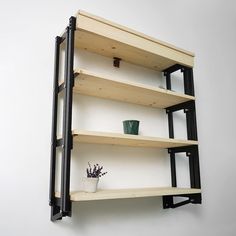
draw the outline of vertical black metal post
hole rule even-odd
[[[164,74],[166,78],[166,88],[169,90],[171,90],[171,74],[168,72],[164,72]]]
[[[56,154],[57,128],[57,122],[58,102],[58,90],[59,70],[60,50],[61,38],[57,36],[55,39],[55,46],[54,67],[54,78],[53,91],[52,120],[51,141],[51,150],[50,171],[50,180],[49,199],[49,203],[52,207],[55,203],[55,181],[56,161]]]
[[[187,151],[186,155],[188,156],[189,160],[189,166],[190,180],[190,184],[191,188],[195,188],[195,175],[194,160],[195,156],[194,156],[193,152],[188,153]]]
[[[171,177],[172,187],[176,187],[177,186],[176,169],[175,153],[170,152],[170,157],[171,173]],[[170,138],[174,138],[174,130],[173,117],[173,113],[169,110],[167,110],[168,119],[169,137]],[[164,73],[164,74],[166,77],[166,88],[169,90],[171,90],[171,74],[167,72]]]
[[[63,121],[63,139],[64,143],[63,144],[62,165],[61,188],[61,208],[64,214],[69,215],[71,214],[70,188],[70,164],[71,160],[72,138],[71,124],[72,122],[72,106],[74,79],[73,71],[74,53],[74,33],[76,25],[76,17],[71,17],[69,22],[69,26],[66,33],[66,51],[65,74],[65,82],[64,80],[65,86],[64,102]]]
[[[196,117],[195,106],[195,102],[193,101],[190,109],[185,109],[186,116],[187,130],[188,139],[191,140],[197,140],[197,130]],[[192,68],[189,68],[185,67],[183,68],[182,68],[184,80],[184,86],[185,94],[187,94],[193,96],[194,96],[194,87],[193,76],[193,72]]]
[[[61,173],[61,211],[63,207],[63,205],[67,200],[64,184],[66,176],[65,175],[65,164],[66,160],[65,143],[66,124],[67,120],[66,119],[67,116],[66,115],[68,111],[67,104],[67,95],[68,91],[67,90],[68,84],[67,80],[68,68],[68,47],[69,41],[68,43],[69,37],[69,27],[66,28],[65,37],[65,52],[64,79],[64,87],[65,87],[64,91],[63,110],[63,125],[62,130],[63,138],[62,136],[63,141],[62,150],[62,154]]]
[[[200,190],[201,186],[200,173],[199,158],[198,147],[196,146],[194,150],[194,165],[195,181],[195,188],[199,188]]]
[[[170,151],[170,156],[171,172],[171,177],[172,187],[177,187],[177,183],[176,170],[176,166],[175,153],[171,152]],[[168,120],[169,134],[169,138],[174,138],[174,134],[173,119],[173,113],[169,111],[167,111],[168,115]]]
[[[186,153],[189,158],[189,161],[190,179],[191,188],[201,188],[200,179],[199,156],[198,151],[198,147],[196,146],[197,147],[193,147],[191,151]],[[189,140],[198,140],[197,133],[196,111],[195,103],[193,100],[192,103],[191,107],[185,109],[186,117],[187,131],[187,135]],[[183,69],[184,77],[184,85],[185,93],[189,95],[194,96],[194,88],[193,73],[193,69],[191,68],[185,68]]]
[[[184,86],[185,94],[189,95],[194,96],[194,87],[193,76],[193,72],[192,68],[184,67],[183,67],[181,71],[183,72],[184,84]]]

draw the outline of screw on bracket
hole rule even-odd
[[[77,78],[75,77],[79,76],[80,73],[79,72],[75,72],[74,74],[74,78]]]
[[[76,28],[76,18],[72,16],[71,18],[70,16],[69,23],[69,27],[70,29],[75,30]]]
[[[113,66],[119,68],[120,66],[120,64],[121,58],[115,57],[113,57]]]

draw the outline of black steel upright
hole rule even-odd
[[[55,181],[56,161],[56,156],[57,136],[57,123],[58,103],[58,89],[59,71],[59,67],[60,49],[61,39],[58,35],[55,39],[55,45],[54,66],[54,72],[53,93],[53,98],[52,121],[51,142],[51,152],[50,173],[50,181],[49,198],[49,202],[50,206],[54,206],[55,202]]]
[[[176,169],[175,153],[170,153],[170,157],[171,175],[171,179],[172,187],[176,187],[177,186]],[[168,122],[169,134],[169,138],[174,138],[174,129],[173,116],[173,112],[166,110],[168,117]],[[169,90],[171,90],[171,74],[166,72],[165,71],[166,81],[166,88]]]
[[[73,140],[71,128],[72,118],[72,101],[73,97],[74,75],[73,69],[74,59],[74,34],[76,27],[76,17],[71,17],[69,21],[69,25],[66,30],[62,37],[56,37],[55,58],[54,81],[53,110],[52,119],[52,137],[51,160],[50,192],[50,204],[52,208],[51,213],[51,220],[53,221],[61,219],[65,216],[71,216],[70,184],[70,171],[71,155],[71,151],[73,147]],[[60,197],[55,197],[56,156],[56,149],[58,146],[62,147],[61,177],[61,182]],[[63,115],[63,119],[62,138],[58,140],[56,135],[57,129],[57,117],[58,95],[64,89]],[[64,82],[62,86],[58,84],[59,71],[60,45],[65,39],[65,67]]]
[[[70,17],[69,27],[67,27],[66,42],[66,49],[65,56],[66,54],[65,73],[65,82],[64,80],[65,86],[64,100],[63,123],[63,141],[62,166],[63,166],[61,176],[61,210],[67,215],[71,213],[70,189],[70,164],[71,160],[72,138],[71,124],[72,122],[72,104],[74,80],[73,70],[74,52],[74,41],[75,21],[75,17]]]
[[[200,177],[199,158],[198,149],[198,145],[189,146],[177,148],[169,148],[168,151],[170,155],[171,177],[172,187],[177,187],[176,172],[176,167],[175,154],[178,153],[184,152],[189,159],[190,182],[191,188],[201,188]],[[195,100],[183,103],[166,108],[166,112],[168,116],[169,137],[174,139],[174,131],[173,112],[180,110],[185,110],[186,116],[187,136],[188,140],[197,140],[197,126],[196,117]],[[189,95],[194,96],[194,91],[193,72],[192,68],[191,68],[177,64],[163,71],[166,78],[166,86],[168,90],[171,90],[171,74],[180,69],[183,74],[184,88],[185,94]],[[163,208],[175,208],[189,203],[193,203],[197,204],[201,203],[201,193],[197,194],[191,194],[179,195],[182,197],[186,197],[189,199],[178,203],[174,203],[174,196],[163,196]]]

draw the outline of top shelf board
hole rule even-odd
[[[192,53],[148,36],[104,19],[82,11],[79,11],[76,16],[75,47],[80,48],[106,56],[113,58],[114,57],[120,58],[124,61],[149,68],[159,71],[162,71],[175,64],[179,64],[190,67],[193,67],[194,61],[194,54]]]

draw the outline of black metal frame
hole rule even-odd
[[[186,153],[186,156],[189,158],[190,182],[191,188],[196,188],[201,189],[199,161],[198,145],[193,145],[189,146],[174,148],[169,148],[168,152],[170,155],[171,179],[172,187],[177,187],[176,166],[175,153]],[[197,127],[196,116],[195,101],[189,101],[176,105],[166,108],[166,112],[168,116],[169,138],[174,138],[174,131],[173,112],[183,110],[186,114],[187,136],[188,140],[197,140]],[[176,64],[163,71],[166,78],[166,88],[171,91],[171,74],[179,70],[183,71],[184,88],[185,94],[189,95],[194,96],[194,91],[193,72],[192,68]],[[196,194],[187,194],[181,195],[163,196],[163,208],[174,208],[190,203],[197,204],[201,204],[201,193]],[[189,199],[175,204],[174,197],[184,197]]]
[[[71,17],[69,21],[69,25],[66,29],[62,37],[57,36],[55,42],[55,53],[54,76],[53,102],[52,119],[52,130],[50,174],[49,204],[51,207],[51,220],[53,221],[62,219],[62,217],[67,216],[71,216],[70,184],[70,173],[71,151],[73,147],[73,140],[71,128],[72,118],[72,101],[73,97],[74,75],[73,65],[74,59],[74,32],[76,28],[76,17]],[[62,147],[61,181],[61,195],[59,198],[55,197],[56,156],[57,147]],[[58,102],[58,95],[64,89],[63,117],[63,125],[62,138],[57,139],[57,124]],[[65,54],[65,68],[64,83],[59,86],[59,75],[60,53],[60,49],[61,43],[65,40],[66,45]]]

